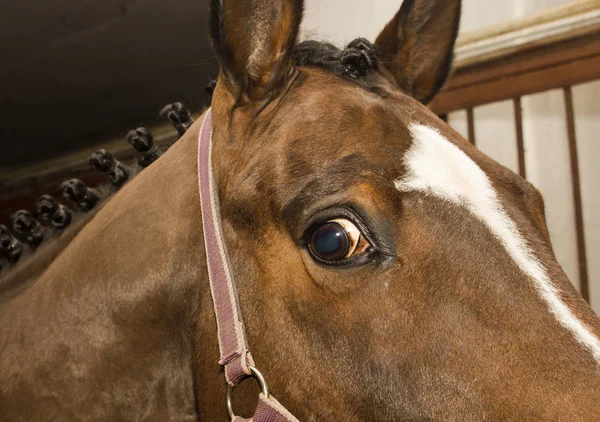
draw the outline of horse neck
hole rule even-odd
[[[27,402],[28,393],[32,401],[45,387],[45,379],[28,378],[30,373],[48,371],[48,394],[56,399],[48,408],[14,409],[14,415],[30,415],[32,419],[43,416],[44,412],[62,412],[52,406],[67,408],[71,415],[86,415],[92,402],[104,420],[123,416],[123,406],[134,416],[145,409],[160,418],[195,419],[197,413],[194,386],[194,367],[196,322],[202,301],[210,300],[205,263],[197,180],[196,148],[199,125],[195,125],[159,160],[137,176],[111,199],[77,235],[40,277],[0,306],[0,321],[11,321],[0,345],[17,357],[27,348],[27,359],[16,365],[0,363],[0,380],[15,377],[14,389],[7,385],[7,396],[24,397],[20,402]],[[108,394],[105,401],[98,399],[97,390],[121,394],[118,400]],[[64,371],[53,371],[59,355],[61,360],[68,356]],[[13,375],[13,367],[35,369]],[[161,403],[161,409],[147,409],[149,403]],[[119,392],[125,380],[134,380]],[[86,379],[84,386],[78,380]]]
[[[152,166],[142,172],[111,199],[75,238],[62,254],[48,269],[42,278],[53,280],[75,278],[89,280],[88,284],[97,284],[110,291],[121,291],[146,295],[163,296],[165,300],[174,301],[175,297],[182,298],[181,302],[172,303],[176,308],[183,307],[190,313],[197,305],[200,284],[206,279],[203,241],[197,182],[196,146],[198,128],[193,128]],[[160,303],[163,310],[170,304]],[[195,300],[191,295],[193,290]]]

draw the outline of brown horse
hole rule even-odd
[[[407,0],[373,44],[359,39],[343,51],[315,42],[296,44],[303,7],[302,0],[212,0],[211,35],[222,69],[213,99],[213,165],[227,245],[253,355],[276,397],[301,421],[484,420],[600,420],[600,321],[570,284],[552,252],[541,195],[530,184],[477,150],[422,105],[434,96],[447,77],[460,15],[460,0]],[[198,122],[163,156],[111,198],[40,274],[2,292],[0,299],[0,420],[15,420],[226,420],[224,382],[218,360],[216,328],[207,278],[197,178]],[[235,397],[238,413],[248,413],[256,399],[252,383],[245,383]]]

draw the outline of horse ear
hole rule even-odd
[[[211,20],[210,24],[212,44],[220,63],[229,90],[239,98],[244,96],[251,100],[259,100],[277,93],[291,76],[294,67],[291,57],[297,39],[303,12],[303,0],[211,0]]]
[[[393,82],[401,89],[422,103],[426,104],[432,100],[444,84],[449,74],[452,63],[454,46],[460,24],[461,0],[404,0],[398,13],[386,26],[377,38],[376,44],[379,48],[380,63],[393,77]]]

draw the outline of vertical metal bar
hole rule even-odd
[[[513,99],[516,129],[517,147],[518,153],[518,157],[519,173],[521,177],[526,178],[525,150],[524,148],[523,125],[522,107],[521,100],[521,96]]]
[[[474,145],[476,145],[475,131],[475,127],[474,114],[473,108],[468,108],[467,111],[467,115],[468,131],[469,141]]]
[[[575,126],[574,111],[571,87],[565,87],[564,91],[569,147],[573,188],[573,196],[575,213],[577,236],[577,243],[578,259],[580,278],[581,293],[585,300],[589,302],[589,286],[585,238],[582,204],[580,177]]]

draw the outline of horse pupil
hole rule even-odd
[[[350,242],[348,236],[348,235],[343,227],[339,223],[329,222],[317,228],[312,235],[311,240],[311,249],[318,258],[329,261],[342,259],[348,254]]]

